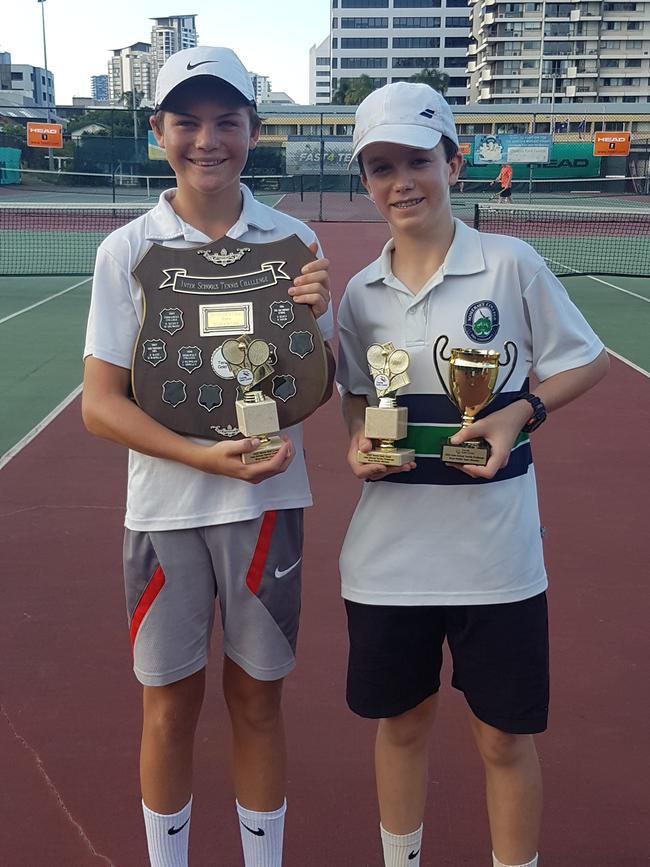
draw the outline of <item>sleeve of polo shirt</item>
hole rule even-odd
[[[555,275],[544,265],[535,274],[522,294],[532,334],[533,359],[532,369],[538,379],[543,381],[556,374],[586,365],[595,359],[605,347],[570,298],[565,288]]]
[[[355,395],[363,395],[377,398],[369,373],[366,355],[367,347],[357,332],[348,291],[347,289],[339,307],[337,322],[338,326],[339,353],[336,377],[337,386],[341,397],[347,393]]]
[[[99,359],[127,369],[131,369],[133,352],[140,325],[130,289],[130,275],[127,269],[109,249],[105,242],[98,248],[93,279],[91,302],[87,326],[84,358],[91,355]]]

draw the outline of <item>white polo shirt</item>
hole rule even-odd
[[[499,395],[485,412],[496,411],[527,390],[527,377],[532,372],[540,380],[593,361],[604,347],[538,254],[528,244],[511,237],[479,233],[456,219],[454,239],[443,264],[416,296],[393,275],[391,266],[392,240],[388,242],[379,258],[350,280],[338,314],[340,354],[337,378],[341,392],[368,396],[372,404],[378,403],[365,358],[369,345],[390,342],[410,353],[409,385],[400,391],[397,401],[409,409],[409,435],[400,445],[415,447],[417,470],[365,484],[347,534],[340,559],[343,597],[360,603],[398,605],[478,604],[512,602],[536,595],[546,588],[534,470],[528,436],[520,435],[506,467],[491,481],[475,480],[440,461],[440,444],[460,427],[460,413],[444,393],[433,364],[433,345],[440,334],[449,336],[449,347],[469,347],[499,350],[503,361],[505,341],[513,341],[518,347],[518,362],[504,394]],[[441,362],[441,373],[446,376],[448,364]]]
[[[203,473],[183,464],[130,451],[125,526],[133,530],[169,530],[234,522],[255,518],[267,510],[304,507],[312,504],[303,451],[302,424],[283,431],[295,446],[295,457],[286,472],[256,485],[222,476]],[[153,242],[176,248],[191,248],[213,240],[180,219],[170,204],[176,190],[164,191],[153,210],[110,234],[100,246],[97,255],[84,354],[127,369],[131,369],[133,350],[142,320],[143,302],[141,289],[131,272]],[[317,240],[315,233],[299,220],[256,201],[246,186],[242,185],[243,205],[240,217],[227,233],[229,237],[255,243],[267,243],[295,234],[307,245]],[[333,333],[332,305],[318,320],[323,339],[330,339]]]

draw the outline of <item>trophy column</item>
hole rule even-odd
[[[366,407],[365,424],[365,433],[366,437],[379,443],[369,452],[359,451],[357,456],[360,463],[373,463],[388,466],[402,466],[413,461],[415,457],[415,450],[395,447],[395,442],[406,437],[408,412],[406,407],[399,407],[393,394],[401,387],[410,382],[407,372],[410,360],[407,351],[396,349],[392,343],[382,345],[376,344],[370,347],[367,352],[368,364],[379,400],[379,407]]]

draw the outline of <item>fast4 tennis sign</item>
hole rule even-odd
[[[630,149],[631,136],[630,132],[618,131],[616,132],[596,132],[594,140],[594,156],[625,156],[629,155]]]
[[[27,122],[27,145],[30,147],[63,148],[63,140],[62,125],[53,123]]]

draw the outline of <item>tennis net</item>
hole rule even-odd
[[[10,276],[23,275],[92,275],[97,248],[101,242],[110,232],[138,217],[150,209],[151,205],[98,205],[13,203],[0,205],[0,275]]]
[[[558,276],[575,276],[589,274],[650,277],[650,208],[641,209],[619,208],[587,209],[582,208],[527,205],[502,205],[491,203],[479,203],[475,205],[474,226],[482,231],[515,236],[529,243],[543,256],[551,270]]]

